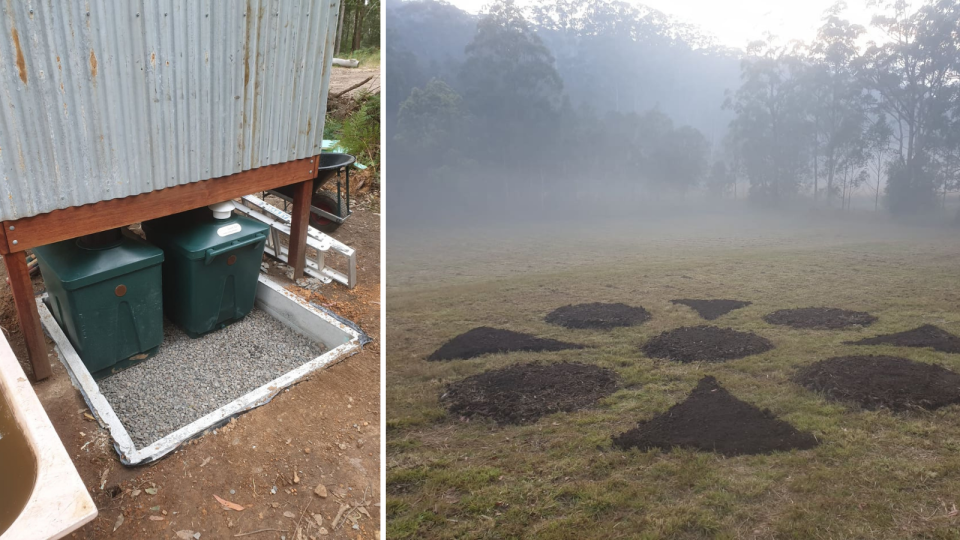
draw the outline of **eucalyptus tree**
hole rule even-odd
[[[868,88],[878,95],[878,110],[892,119],[897,162],[891,166],[887,187],[888,201],[891,211],[898,213],[916,212],[933,206],[936,195],[936,176],[931,168],[933,161],[934,132],[946,109],[943,105],[956,86],[960,61],[960,9],[955,0],[938,0],[922,6],[911,13],[906,0],[898,0],[881,6],[885,13],[874,17],[872,24],[885,34],[885,41],[870,43],[860,63],[860,72]]]
[[[478,23],[476,34],[465,50],[466,57],[460,69],[458,79],[465,106],[472,114],[478,151],[491,166],[519,169],[543,161],[553,147],[562,99],[563,83],[554,66],[554,57],[530,27],[513,0],[502,0],[490,6]]]
[[[875,211],[879,209],[879,202],[883,175],[890,159],[890,144],[893,136],[893,132],[885,116],[879,116],[870,126],[865,134],[866,149],[869,159],[869,168],[875,181],[871,188],[875,193]]]
[[[827,182],[826,191],[827,204],[831,203],[836,194],[835,177],[843,167],[848,168],[862,145],[862,139],[868,119],[867,114],[869,98],[857,76],[856,69],[859,54],[857,41],[865,31],[863,27],[850,23],[841,16],[847,5],[842,1],[835,4],[826,12],[816,38],[809,50],[809,57],[804,72],[804,81],[810,116],[812,120],[815,149],[814,155],[815,199],[819,196],[818,182],[820,174],[825,174]],[[822,157],[823,169],[819,167]]]
[[[749,55],[741,64],[741,86],[724,104],[737,114],[730,126],[731,136],[736,140],[742,167],[750,183],[750,196],[756,200],[777,201],[798,194],[808,168],[812,149],[810,144],[812,127],[808,117],[802,79],[803,65],[800,59],[790,48],[776,44],[772,39],[752,43],[748,48]]]

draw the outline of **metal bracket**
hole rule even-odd
[[[352,248],[308,225],[307,246],[316,252],[315,258],[311,258],[308,251],[304,273],[325,283],[336,281],[352,289],[356,286],[356,251]],[[242,197],[243,203],[233,201],[236,210],[249,217],[270,225],[270,233],[267,238],[265,249],[266,253],[288,264],[288,249],[282,243],[284,237],[289,245],[291,215],[252,195]],[[345,274],[326,265],[325,257],[328,252],[337,253],[346,258],[348,270]]]

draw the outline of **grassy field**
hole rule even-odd
[[[833,356],[852,354],[892,354],[960,371],[960,356],[926,350],[843,345],[843,341],[932,324],[960,335],[960,240],[954,231],[903,228],[880,222],[767,217],[760,221],[720,216],[700,224],[611,222],[575,234],[554,226],[540,226],[484,231],[392,231],[388,232],[387,365],[388,538],[897,538],[960,539],[960,406],[913,413],[869,412],[852,405],[827,401],[789,381],[796,368]],[[816,435],[821,446],[809,451],[727,458],[712,453],[619,451],[609,439],[681,401],[702,376],[714,375],[732,394]],[[447,383],[494,368],[532,361],[583,361],[618,371],[622,388],[587,411],[547,416],[533,425],[500,427],[484,420],[464,421],[446,414],[438,399]],[[664,330],[706,323],[692,310],[669,302],[682,297],[744,299],[754,304],[713,321],[720,326],[756,332],[776,344],[773,351],[721,364],[679,364],[644,357],[638,346]],[[452,362],[426,362],[424,358],[448,339],[482,324],[588,345],[588,349],[546,353],[510,353]],[[569,330],[543,323],[544,315],[558,306],[589,301],[623,302],[648,308],[653,318],[642,326],[608,331]],[[766,324],[760,317],[778,308],[825,306],[869,311],[880,319],[868,328],[843,331],[798,330]]]

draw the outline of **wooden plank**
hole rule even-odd
[[[288,264],[294,267],[293,279],[297,280],[303,277],[306,261],[306,248],[307,234],[313,189],[313,179],[294,185],[294,193],[291,220],[290,242],[288,256]]]
[[[58,210],[18,220],[2,222],[7,238],[5,246],[10,252],[20,252],[34,247],[161,217],[258,192],[312,179],[315,175],[314,157],[249,170],[223,177],[173,187],[129,197]]]
[[[32,365],[35,380],[42,380],[48,378],[52,373],[46,345],[43,335],[28,268],[25,253],[18,252],[3,255],[4,260],[12,291],[21,330],[25,340],[30,361]]]

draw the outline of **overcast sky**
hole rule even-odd
[[[836,0],[650,0],[641,1],[628,0],[638,4],[644,4],[668,14],[679,20],[699,27],[706,33],[715,36],[721,45],[743,49],[751,41],[763,38],[765,31],[774,34],[784,43],[794,39],[812,42],[824,11],[833,5]],[[865,0],[847,0],[846,18],[868,28],[874,9],[866,9]],[[447,0],[470,13],[478,13],[491,0]],[[529,0],[516,0],[519,5],[529,4]]]

